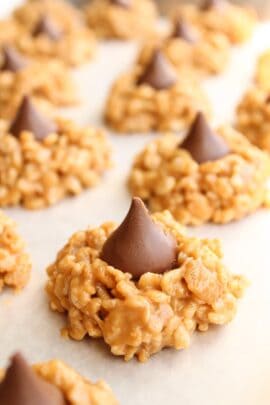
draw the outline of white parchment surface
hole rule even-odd
[[[60,336],[60,329],[64,324],[63,316],[51,312],[43,289],[46,278],[45,269],[54,259],[57,252],[75,231],[110,220],[121,220],[129,207],[129,196],[124,185],[133,157],[153,135],[144,135],[122,137],[110,134],[113,146],[115,167],[105,177],[100,185],[76,198],[66,200],[47,210],[31,212],[18,208],[5,211],[19,223],[20,230],[26,241],[34,263],[31,282],[19,296],[6,291],[0,298],[0,367],[5,366],[9,354],[19,349],[33,362],[57,358],[63,359],[80,372],[93,380],[104,379],[111,385],[122,405],[270,405],[270,213],[263,210],[240,222],[224,226],[209,225],[189,230],[194,234],[204,237],[218,237],[223,241],[226,263],[232,271],[245,274],[251,280],[251,285],[239,306],[238,315],[230,325],[211,329],[206,334],[194,333],[190,349],[184,351],[164,350],[151,358],[146,364],[140,364],[136,360],[126,363],[121,359],[112,356],[102,341],[87,339],[81,342],[63,340]],[[136,45],[112,42],[101,45],[96,61],[75,72],[83,103],[77,109],[65,111],[65,115],[83,125],[87,124],[102,125],[102,113],[107,92],[113,80],[133,62],[136,50]],[[252,77],[255,58],[261,51],[270,46],[270,26],[262,25],[250,43],[234,51],[231,65],[221,77],[209,80],[205,85],[214,106],[216,124],[233,120],[235,106]]]

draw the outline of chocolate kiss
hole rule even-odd
[[[28,61],[21,56],[15,49],[9,46],[5,46],[3,49],[3,55],[4,59],[3,64],[1,68],[1,71],[7,71],[14,72],[14,73],[23,69],[28,65]]]
[[[58,41],[62,37],[62,33],[59,29],[54,23],[48,16],[43,16],[39,21],[36,26],[33,32],[33,36],[35,37],[40,35],[43,34],[50,38],[50,39],[54,41]]]
[[[187,136],[184,141],[179,147],[185,149],[190,153],[194,160],[200,164],[209,161],[214,161],[222,158],[230,152],[228,147],[224,140],[211,129],[202,113],[198,113],[191,127]]]
[[[192,31],[187,23],[181,20],[177,20],[172,34],[172,38],[180,38],[186,41],[186,42],[193,43],[197,42],[197,38],[194,32]]]
[[[143,84],[147,84],[154,88],[154,89],[159,90],[166,89],[173,86],[177,81],[177,76],[171,64],[167,60],[160,50],[156,50],[153,55],[151,60],[144,72],[138,80],[137,84],[139,85]]]
[[[224,0],[205,0],[203,4],[201,6],[201,10],[206,11],[213,9],[222,7],[224,4]]]
[[[132,0],[110,0],[110,2],[114,5],[124,8],[130,8],[131,6]]]
[[[66,403],[62,394],[58,388],[47,382],[37,375],[27,363],[21,354],[16,354],[11,358],[11,363],[2,382],[0,384],[0,404],[3,405],[65,405]]]
[[[49,134],[57,132],[57,128],[55,123],[48,118],[43,116],[35,107],[29,97],[25,96],[18,110],[15,118],[10,127],[9,132],[13,135],[17,137],[21,134],[22,131],[27,131],[32,132],[37,140],[42,140]]]
[[[111,235],[104,244],[100,258],[110,265],[124,272],[130,273],[134,279],[138,279],[144,274],[149,272],[161,274],[173,268],[176,264],[177,253],[175,240],[171,235],[166,233],[160,226],[154,223],[144,205],[142,201],[138,198],[133,198],[131,206],[127,215],[122,223]]]

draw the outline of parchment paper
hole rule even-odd
[[[54,259],[57,252],[75,231],[110,220],[121,220],[129,207],[129,196],[124,185],[133,157],[153,135],[123,136],[110,135],[114,150],[115,167],[105,177],[100,185],[76,198],[65,200],[49,210],[31,212],[18,208],[5,211],[19,223],[21,232],[28,244],[34,263],[31,282],[21,294],[15,295],[7,291],[0,297],[0,367],[4,366],[9,355],[20,348],[32,363],[57,357],[63,359],[80,372],[93,380],[104,379],[111,385],[122,405],[270,405],[270,212],[261,211],[239,222],[225,226],[210,225],[189,230],[193,234],[204,237],[219,237],[223,242],[226,262],[232,271],[245,274],[251,280],[251,285],[239,306],[238,316],[229,326],[212,328],[207,334],[194,333],[191,347],[186,351],[164,350],[151,358],[145,365],[134,360],[128,363],[111,355],[109,350],[101,340],[87,339],[81,342],[65,340],[60,337],[60,329],[64,324],[64,317],[48,310],[48,302],[43,290],[46,278],[45,269]],[[75,72],[75,76],[80,88],[82,103],[77,109],[65,111],[66,115],[82,124],[102,125],[102,113],[107,92],[113,80],[130,65],[135,55],[136,45],[111,42],[101,45],[96,61]],[[231,65],[222,77],[209,80],[204,84],[213,102],[216,122],[232,121],[236,104],[252,77],[255,58],[262,50],[270,46],[270,26],[263,25],[257,31],[251,43],[234,51]]]

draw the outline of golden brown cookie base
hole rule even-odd
[[[32,62],[28,67],[17,72],[3,71],[0,72],[0,118],[9,120],[13,119],[22,100],[25,94],[29,95],[37,102],[48,103],[48,108],[50,105],[57,106],[70,106],[78,103],[75,88],[72,77],[64,65],[57,61],[52,60],[45,64]]]
[[[25,244],[22,238],[18,234],[16,224],[1,211],[0,212],[0,292],[6,286],[19,290],[23,288],[27,283],[29,281],[31,269],[31,262],[27,253],[25,253]]]
[[[118,402],[109,386],[104,381],[100,381],[96,383],[93,383],[80,375],[74,370],[61,361],[57,360],[52,360],[45,363],[40,363],[33,366],[36,373],[43,379],[59,388],[68,404],[69,405],[118,405]],[[0,381],[4,376],[4,372],[3,374],[0,369]]]
[[[77,66],[82,64],[93,58],[96,52],[96,40],[91,30],[83,27],[76,29],[65,34],[59,41],[54,41],[43,35],[34,38],[29,32],[26,32],[15,40],[15,45],[19,52],[20,52],[26,56],[33,58],[43,63],[51,59],[57,59],[70,66]]]
[[[135,356],[142,362],[148,360],[150,356],[166,347],[172,347],[178,350],[189,347],[191,336],[196,329],[206,331],[212,323],[221,325],[231,321],[235,314],[238,300],[245,290],[246,282],[244,278],[230,274],[223,264],[220,243],[216,240],[202,240],[185,236],[182,226],[173,219],[168,211],[153,215],[154,220],[175,236],[178,243],[178,267],[162,275],[148,273],[142,276],[138,282],[134,282],[130,275],[110,266],[99,258],[104,243],[117,226],[115,224],[107,223],[98,228],[75,233],[66,245],[58,254],[55,263],[48,268],[49,281],[46,288],[53,310],[66,313],[67,317],[67,334],[74,339],[81,340],[87,335],[97,338],[101,336],[110,347],[113,354],[129,360]]]
[[[84,129],[80,129],[70,121],[62,119],[57,119],[58,133],[49,135],[42,141],[37,141],[31,133],[25,132],[18,138],[8,134],[5,130],[0,131],[0,206],[21,205],[29,209],[40,209],[56,203],[67,196],[80,194],[85,189],[95,186],[99,181],[104,171],[111,167],[111,150],[103,131],[89,127]]]
[[[61,0],[28,0],[22,5],[16,8],[13,14],[14,19],[24,27],[30,31],[32,31],[38,22],[42,17],[46,16],[53,20],[55,24],[61,28],[65,33],[72,31],[77,28],[82,24],[82,16],[78,9],[74,7],[69,3],[65,1]]]
[[[254,144],[265,151],[270,152],[270,109],[269,92],[260,87],[253,87],[245,94],[237,109],[237,114],[236,127]]]
[[[141,197],[153,212],[168,209],[178,221],[184,224],[199,225],[206,222],[225,223],[239,219],[255,211],[266,203],[268,196],[266,184],[270,171],[270,162],[267,155],[251,145],[243,136],[229,127],[219,128],[219,134],[226,139],[232,153],[219,160],[205,163],[200,165],[192,159],[189,153],[180,147],[180,138],[175,135],[164,136],[148,145],[136,158],[129,179],[129,187],[133,195]]]
[[[194,44],[188,42],[180,38],[168,38],[162,41],[144,44],[138,59],[138,63],[144,66],[146,66],[150,59],[153,52],[158,46],[178,71],[181,76],[183,70],[193,70],[201,75],[217,74],[223,71],[226,67],[228,63],[230,54],[230,45],[227,39],[224,35],[217,33],[208,33],[200,38],[198,42]]]
[[[239,6],[228,2],[218,10],[216,9],[212,9],[208,11],[201,11],[195,4],[186,4],[178,7],[174,18],[182,18],[198,28],[202,31],[220,33],[226,36],[231,43],[242,43],[248,40],[253,33],[258,18],[254,9],[242,6]]]
[[[143,38],[156,35],[157,11],[154,2],[151,0],[133,0],[133,5],[128,9],[110,4],[108,0],[94,0],[85,9],[86,18],[90,28],[94,30],[99,37],[106,38],[131,39],[134,38]]]
[[[136,83],[142,68],[139,67],[132,72],[122,76],[115,82],[108,97],[105,114],[105,122],[116,131],[120,133],[126,133],[147,132],[152,130],[163,131],[171,130],[174,131],[179,131],[187,127],[193,120],[198,111],[203,111],[208,117],[211,111],[209,100],[197,81],[192,74],[181,75],[174,86],[166,90],[158,91],[147,85],[142,85],[138,86]]]

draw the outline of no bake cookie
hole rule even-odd
[[[82,14],[79,9],[72,6],[71,3],[64,0],[28,0],[14,10],[13,17],[21,26],[26,27],[29,31],[33,30],[40,20],[45,15],[54,20],[59,27],[66,32],[71,33],[77,28],[79,28],[83,23],[83,18]]]
[[[202,0],[201,4],[197,5],[192,3],[187,3],[179,6],[175,13],[175,19],[182,18],[197,27],[203,32],[209,32],[220,33],[226,36],[232,44],[245,42],[251,37],[258,19],[255,10],[252,8],[247,6],[234,4],[225,0]]]
[[[35,365],[31,367],[20,353],[16,353],[11,359],[9,366],[4,374],[0,375],[0,403],[4,405],[107,405],[117,405],[118,403],[108,385],[102,381],[96,383],[92,383],[61,361],[55,360]]]
[[[239,219],[255,211],[260,207],[269,204],[269,196],[267,190],[267,180],[270,174],[270,162],[267,155],[249,143],[247,139],[229,126],[224,126],[214,131],[210,127],[202,114],[198,114],[184,141],[178,135],[167,135],[150,143],[136,158],[128,182],[131,193],[142,198],[153,212],[169,209],[177,220],[184,224],[199,225],[208,221],[222,224]]]
[[[94,0],[85,8],[86,18],[90,28],[94,30],[97,36],[104,38],[128,39],[137,38],[143,38],[156,35],[157,13],[156,7],[154,1],[150,0]]]
[[[223,264],[220,243],[216,240],[203,240],[186,236],[182,225],[175,221],[168,211],[150,216],[140,199],[134,198],[126,218],[119,227],[114,223],[106,223],[97,228],[75,233],[57,256],[56,260],[48,269],[49,280],[46,289],[49,297],[52,310],[67,314],[67,324],[65,333],[75,340],[80,340],[88,335],[94,338],[102,337],[110,347],[113,354],[129,360],[135,356],[142,362],[148,360],[150,356],[166,347],[170,347],[180,350],[189,346],[192,334],[195,330],[206,331],[211,324],[222,325],[232,320],[236,312],[238,299],[243,295],[247,282],[243,277],[231,274]]]
[[[35,102],[43,104],[48,107],[55,106],[68,106],[76,104],[77,100],[75,88],[72,78],[66,67],[58,61],[50,60],[46,65],[26,59],[10,46],[6,46],[3,50],[3,54],[2,63],[0,63],[0,118],[9,120],[14,118],[16,112],[25,94],[31,95]]]
[[[25,243],[17,231],[17,227],[14,221],[9,218],[0,210],[0,292],[6,286],[18,290],[22,289],[27,283],[29,281],[31,269],[31,261],[29,256],[25,251]],[[2,182],[1,175],[0,178]]]
[[[111,151],[103,131],[89,127],[81,129],[71,121],[59,118],[53,119],[43,115],[32,102],[29,98],[25,96],[11,125],[3,123],[0,132],[0,206],[8,206],[20,204],[29,209],[38,209],[54,204],[66,196],[79,194],[86,188],[92,187],[98,183],[104,171],[111,166],[110,155]]]
[[[237,113],[236,128],[240,131],[254,144],[258,147],[270,153],[270,105],[269,92],[257,86],[254,86],[247,91],[237,109]]]
[[[148,62],[156,48],[159,47],[168,59],[178,71],[180,75],[186,69],[192,70],[202,75],[208,75],[220,73],[225,69],[228,63],[230,54],[230,44],[227,38],[223,34],[212,32],[206,33],[202,33],[183,20],[180,19],[176,21],[172,30],[167,37],[162,39],[149,41],[143,46],[138,59],[138,63],[145,66]]]
[[[65,24],[61,24],[59,21],[49,14],[43,13],[38,20],[32,20],[36,23],[24,26],[24,30],[16,39],[13,43],[20,52],[29,57],[35,58],[43,62],[49,59],[58,59],[70,66],[77,66],[85,62],[94,56],[96,49],[96,41],[95,36],[91,30],[83,24],[73,27],[66,28]],[[30,1],[29,7],[39,4],[39,2],[35,1]],[[43,5],[43,0],[40,4]]]
[[[178,76],[175,69],[160,50],[156,50],[153,54],[149,62],[145,67],[139,66],[135,67],[132,71],[120,77],[113,86],[109,95],[106,107],[105,116],[105,122],[116,131],[122,133],[146,132],[153,130],[161,131],[164,130],[181,130],[189,125],[199,110],[204,111],[206,115],[209,115],[211,110],[208,99],[194,75],[188,73]]]

